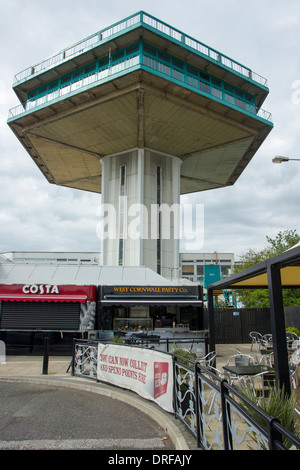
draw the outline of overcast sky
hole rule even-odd
[[[204,239],[203,252],[234,252],[237,257],[250,248],[260,249],[265,247],[267,235],[273,237],[280,231],[296,229],[300,233],[299,201],[300,197],[300,161],[276,165],[271,162],[274,155],[284,155],[300,159],[300,0],[204,0],[170,1],[112,0],[105,2],[98,0],[81,1],[77,0],[0,0],[0,31],[1,37],[0,88],[0,251],[98,251],[100,243],[96,233],[98,207],[101,200],[100,195],[50,185],[7,125],[8,110],[19,103],[12,89],[14,74],[54,54],[64,48],[138,11],[143,10],[245,65],[268,79],[270,94],[262,107],[273,114],[274,128],[234,186],[186,196],[181,201],[204,204]]]

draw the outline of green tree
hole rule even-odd
[[[266,236],[267,246],[260,250],[249,249],[248,251],[241,255],[239,264],[235,268],[234,272],[239,272],[243,270],[281,253],[292,247],[300,241],[300,236],[296,230],[285,230],[287,231],[280,232],[273,238]],[[245,308],[260,308],[269,307],[269,298],[267,289],[246,289],[242,290],[236,290],[235,295]],[[283,297],[284,305],[289,306],[300,305],[300,289],[283,289]]]
[[[297,244],[300,240],[300,236],[297,232],[296,230],[287,230],[283,232],[279,232],[273,240],[271,237],[266,236],[267,241],[269,244],[271,256],[275,256],[283,252]]]

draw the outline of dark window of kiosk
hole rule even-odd
[[[159,210],[158,215],[158,226],[157,247],[157,273],[161,275],[161,215]],[[157,204],[159,208],[161,204],[161,168],[157,167],[156,177],[157,183]]]
[[[124,205],[125,187],[126,173],[125,169],[125,165],[120,166],[120,197],[119,220],[119,224],[120,222],[119,231],[119,265],[122,266],[124,262],[124,241],[125,209]]]

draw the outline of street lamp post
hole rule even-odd
[[[287,162],[291,160],[292,161],[300,161],[300,159],[293,159],[288,157],[282,156],[277,156],[272,159],[273,164],[274,163],[278,163]]]

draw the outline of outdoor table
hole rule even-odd
[[[230,366],[223,366],[223,369],[232,374],[240,376],[243,375],[251,376],[259,374],[265,372],[272,372],[275,370],[274,369],[268,366],[259,364],[260,365]]]
[[[229,383],[233,383],[232,380],[238,380],[239,385],[243,379],[250,380],[250,381],[256,390],[255,382],[255,378],[258,376],[263,378],[263,382],[259,388],[259,385],[257,390],[262,390],[264,395],[268,393],[269,383],[274,382],[274,369],[268,365],[256,364],[258,365],[232,366],[223,366],[224,370],[230,373],[230,379]]]
[[[268,355],[269,357],[269,363],[272,364],[271,355],[272,354],[273,356],[273,349],[261,349],[260,352],[262,357],[261,360],[261,365],[266,365],[268,360]]]
[[[262,355],[268,355],[272,353],[273,353],[273,348],[269,348],[271,349],[261,349],[260,352]]]
[[[261,349],[260,352],[262,356],[266,356],[272,354],[273,354],[273,349]]]

